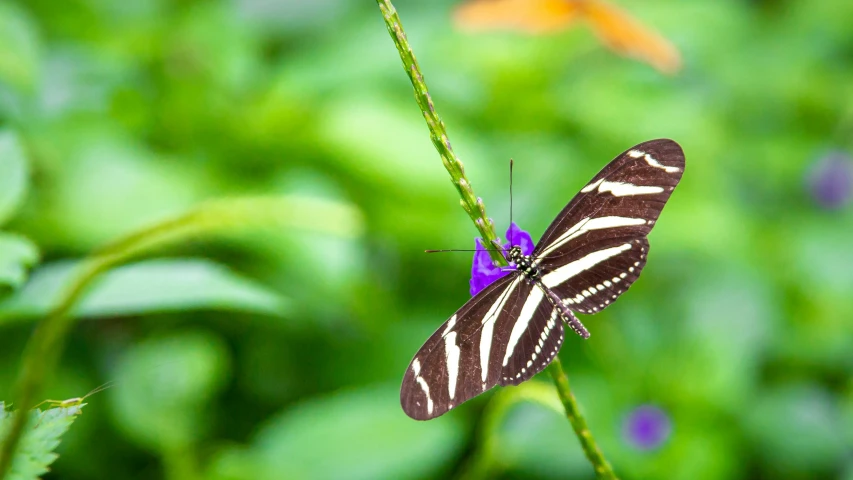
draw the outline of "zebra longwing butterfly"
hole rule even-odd
[[[530,256],[523,255],[519,246],[514,244],[504,255],[517,269],[484,289],[465,304],[431,336],[416,354],[405,374],[401,390],[401,405],[406,414],[417,420],[432,419],[497,385],[517,385],[543,370],[558,353],[564,338],[563,322],[584,339],[590,334],[574,313],[593,314],[607,307],[636,280],[645,264],[649,249],[647,237],[683,173],[685,162],[682,148],[673,140],[659,139],[642,143],[621,154],[601,170],[567,205],[548,228]]]

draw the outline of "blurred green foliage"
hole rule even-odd
[[[105,242],[209,199],[260,194],[322,198],[363,213],[367,230],[358,236],[275,227],[211,240],[202,236],[104,276],[74,314],[82,317],[44,397],[70,399],[112,379],[116,386],[86,400],[90,405],[64,438],[48,478],[294,478],[445,478],[489,472],[488,478],[592,478],[567,422],[540,401],[513,401],[498,415],[483,414],[513,387],[477,399],[427,424],[408,420],[398,406],[398,386],[408,361],[427,336],[467,299],[468,254],[423,255],[425,248],[469,248],[475,235],[433,147],[377,8],[371,1],[147,0],[139,2],[15,0],[0,3],[0,367],[0,399],[10,400],[23,346],[75,261]],[[621,478],[853,478],[853,209],[822,210],[806,186],[811,166],[829,149],[853,150],[853,3],[846,0],[740,0],[653,1],[622,5],[681,48],[686,69],[672,79],[608,52],[583,28],[544,38],[508,34],[462,35],[450,26],[451,1],[400,1],[396,4],[457,154],[501,232],[508,222],[507,159],[515,158],[514,219],[537,238],[570,197],[614,155],[641,141],[665,136],[681,142],[687,156],[687,173],[651,237],[652,255],[641,280],[614,307],[586,320],[592,339],[567,338],[561,356],[591,429]],[[655,404],[671,415],[673,434],[658,450],[640,451],[622,436],[625,415],[641,404]]]

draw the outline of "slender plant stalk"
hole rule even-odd
[[[602,479],[617,480],[616,474],[604,456],[591,433],[570,388],[568,379],[562,367],[559,356],[556,356],[548,368],[556,386],[561,401],[565,409],[566,415],[574,430],[588,459],[594,467],[597,476]]]
[[[96,251],[84,260],[58,302],[36,329],[25,348],[16,401],[18,412],[0,450],[0,479],[5,478],[11,466],[17,446],[23,434],[27,417],[26,412],[33,407],[45,381],[55,368],[64,345],[65,338],[74,321],[71,311],[101,274],[120,264],[157,248],[191,237],[201,236],[222,231],[230,231],[251,226],[265,226],[306,228],[345,236],[357,234],[361,225],[358,213],[338,204],[317,199],[275,197],[222,200],[206,203],[188,212],[128,235]]]
[[[487,215],[483,200],[474,195],[470,182],[466,177],[463,164],[454,153],[447,135],[444,124],[438,115],[413,52],[410,46],[396,11],[390,1],[376,0],[385,20],[388,31],[396,45],[405,69],[412,83],[416,100],[428,126],[431,139],[461,197],[461,205],[471,218],[487,246],[500,243],[492,221]],[[490,257],[499,265],[505,266],[509,264],[499,250],[489,247]]]
[[[487,245],[492,245],[498,241],[493,222],[487,217],[485,206],[482,200],[474,195],[470,181],[466,178],[463,166],[452,150],[444,124],[438,115],[413,52],[410,46],[398,15],[390,0],[377,0],[388,30],[397,48],[404,66],[413,86],[415,97],[429,128],[431,139],[461,197],[461,204],[473,221]],[[549,368],[568,418],[587,456],[599,478],[613,480],[617,478],[594,439],[570,389],[567,377],[562,368],[559,358],[555,357]],[[489,253],[493,260],[500,265],[507,265],[507,261],[499,251],[494,250]]]
[[[22,437],[28,416],[27,412],[34,406],[44,380],[48,373],[55,368],[62,342],[71,326],[71,317],[66,314],[82,295],[93,279],[100,273],[109,267],[109,262],[100,259],[85,262],[78,271],[71,286],[63,296],[60,302],[37,328],[26,345],[19,381],[19,392],[15,404],[18,410],[0,451],[0,478],[5,478],[12,464],[17,446]]]

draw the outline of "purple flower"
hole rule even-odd
[[[643,450],[651,450],[660,446],[669,436],[671,432],[671,425],[670,420],[664,411],[657,407],[650,405],[643,405],[636,408],[628,414],[624,422],[623,429],[623,434],[627,442],[636,448]]]
[[[821,157],[812,168],[809,178],[809,185],[811,194],[815,201],[825,208],[836,209],[844,206],[850,201],[853,190],[853,162],[847,153],[840,151],[833,151]]]
[[[475,238],[475,253],[473,258],[472,273],[470,284],[470,294],[474,296],[496,280],[509,274],[515,267],[513,264],[508,267],[501,267],[495,266],[490,257],[488,251],[482,243],[480,238]],[[523,255],[530,255],[534,248],[534,244],[529,233],[521,229],[513,221],[506,233],[506,237],[510,242],[503,245],[506,250],[512,246],[517,245],[521,248]]]

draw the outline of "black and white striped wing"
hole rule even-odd
[[[488,390],[496,385],[517,384],[533,376],[547,366],[559,350],[564,336],[562,323],[540,288],[517,272],[498,280],[470,300],[434,333],[417,353],[406,371],[401,390],[401,405],[406,414],[417,420],[427,420],[441,415],[463,402]]]
[[[517,385],[529,379],[547,367],[559,351],[564,339],[563,321],[570,321],[559,314],[563,309],[556,308],[538,283],[533,285],[524,301],[518,315],[504,324],[511,330],[502,356],[500,386]]]
[[[572,199],[546,231],[532,255],[542,271],[542,283],[556,293],[570,309],[583,313],[595,313],[607,307],[636,280],[645,264],[649,246],[646,237],[653,227],[671,194],[681,179],[685,165],[683,151],[673,140],[660,139],[642,143],[624,152],[606,166]]]

